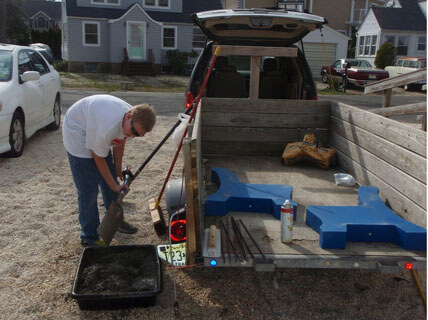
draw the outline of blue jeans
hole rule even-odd
[[[97,203],[98,191],[98,186],[100,187],[104,204],[105,211],[109,207],[112,200],[117,200],[118,194],[112,191],[104,180],[96,166],[95,162],[93,158],[79,158],[67,153],[74,182],[77,189],[78,200],[79,220],[81,227],[81,239],[88,243],[92,243],[97,240],[99,240],[99,236],[97,230],[100,223],[99,214]],[[112,174],[116,181],[117,177],[114,166],[111,151],[105,159]]]

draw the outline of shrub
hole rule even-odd
[[[342,80],[337,78],[332,78],[328,77],[328,83],[327,81],[328,86],[328,90],[338,91],[342,91]]]
[[[187,62],[188,58],[192,56],[192,58],[197,56],[197,51],[185,52],[179,51],[178,49],[176,50],[171,50],[167,51],[166,56],[167,54],[168,63],[173,69],[174,73],[180,75],[184,74],[187,68],[189,68],[189,64]]]
[[[394,65],[395,60],[396,56],[396,49],[391,42],[386,42],[381,46],[377,52],[376,57],[374,63],[377,68],[383,69],[387,66],[392,65]]]
[[[68,62],[65,60],[55,60],[53,64],[53,67],[56,69],[54,70],[65,72],[68,70]]]

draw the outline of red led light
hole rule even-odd
[[[405,266],[406,269],[409,270],[413,269],[413,264],[411,263],[406,263]]]
[[[187,239],[186,234],[186,220],[184,219],[180,220],[176,220],[171,223],[171,238],[172,240],[177,242],[184,241]]]
[[[192,92],[188,91],[186,93],[186,109],[190,108],[190,107],[192,104],[194,100],[194,94],[193,96]]]

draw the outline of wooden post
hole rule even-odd
[[[424,113],[422,117],[422,125],[421,129],[426,132],[427,130],[427,113]]]
[[[250,99],[258,99],[259,95],[259,91],[260,71],[260,65],[261,57],[259,56],[252,56],[251,59],[251,64],[250,85]]]
[[[384,94],[383,105],[384,108],[390,106],[392,93],[392,88],[384,90]]]
[[[187,251],[186,264],[194,264],[194,254],[196,251],[196,240],[195,219],[194,202],[193,200],[194,196],[193,191],[192,170],[191,147],[191,138],[184,138],[182,149],[184,161],[184,175],[185,179],[186,201],[186,221]]]

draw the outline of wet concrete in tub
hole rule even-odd
[[[111,252],[93,252],[93,254],[82,262],[83,267],[78,280],[78,294],[119,294],[132,293],[156,290],[158,285],[158,271],[157,262],[151,252],[145,251]]]

